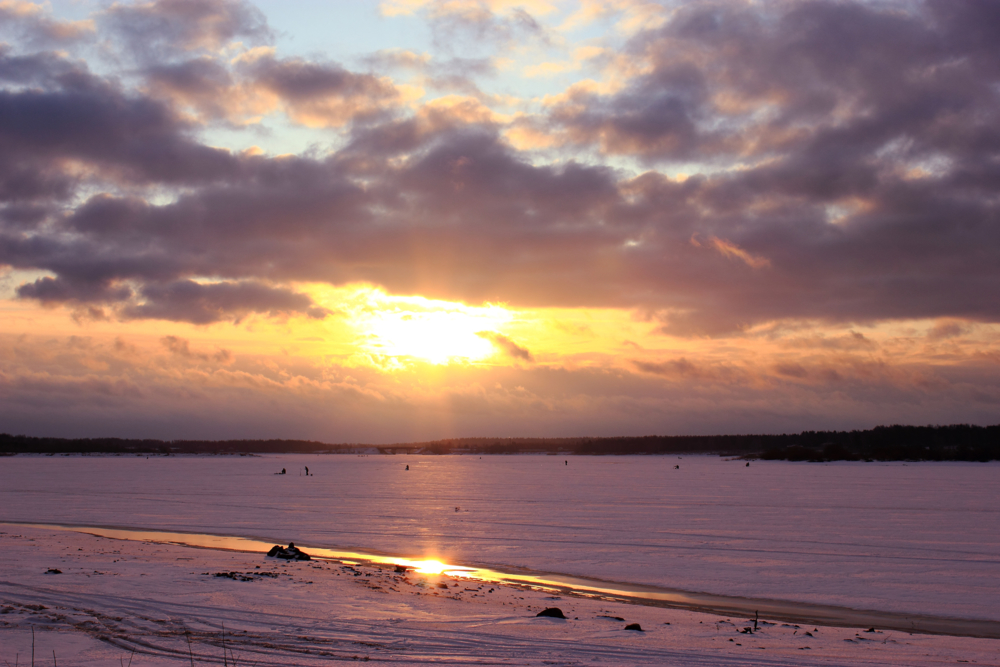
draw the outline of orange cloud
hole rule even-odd
[[[753,268],[763,268],[771,266],[771,261],[765,257],[755,256],[733,243],[715,236],[711,236],[708,240],[708,245],[724,256],[741,260],[749,266]],[[690,243],[696,247],[703,247],[696,234],[691,237]]]

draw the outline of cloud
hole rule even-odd
[[[425,16],[429,22],[435,46],[446,51],[474,52],[486,46],[507,48],[516,40],[536,40],[545,44],[548,40],[547,30],[535,17],[553,12],[555,7],[547,2],[531,2],[500,0],[402,0],[382,3],[380,7],[383,14],[390,16],[419,13]]]
[[[476,335],[491,342],[510,357],[530,362],[534,361],[533,357],[528,349],[519,345],[505,335],[496,332],[488,331],[476,332]]]
[[[752,255],[745,250],[728,241],[713,236],[708,239],[707,243],[721,254],[725,256],[735,258],[742,261],[752,268],[762,268],[771,266],[771,262],[766,258]],[[697,235],[693,235],[690,240],[691,244],[699,248],[703,245],[698,239]]]
[[[132,54],[147,62],[159,62],[190,52],[215,53],[235,39],[245,40],[253,44],[267,43],[274,37],[263,14],[251,4],[242,0],[153,0],[152,2],[114,3],[98,16],[100,23],[116,33]]]
[[[942,320],[936,322],[927,332],[926,337],[932,341],[938,341],[951,339],[968,334],[974,329],[974,326],[968,323],[954,320]]]
[[[165,336],[160,339],[161,344],[172,354],[182,358],[190,360],[213,361],[220,363],[228,363],[233,360],[233,356],[231,352],[224,349],[220,349],[214,353],[210,354],[193,352],[190,348],[190,344],[188,340],[171,335]],[[118,347],[116,339],[116,350]]]
[[[280,59],[265,55],[245,62],[242,68],[251,81],[250,85],[257,94],[267,93],[276,97],[292,120],[310,127],[337,127],[358,119],[370,119],[393,108],[405,99],[405,93],[387,78],[351,72],[333,63],[318,63],[296,58]]]
[[[34,46],[67,44],[94,37],[95,27],[93,20],[63,21],[54,19],[47,6],[23,0],[0,0],[0,30],[8,32]]]
[[[383,53],[364,74],[316,57],[283,57],[273,48],[219,52],[232,39],[267,43],[266,22],[240,2],[116,4],[98,20],[99,37],[131,48],[119,28],[135,25],[150,45],[147,55],[112,74],[113,61],[96,72],[72,55],[5,46],[0,56],[0,264],[35,273],[17,292],[24,298],[178,321],[236,321],[246,312],[310,314],[292,284],[370,282],[395,293],[519,306],[612,307],[659,313],[650,327],[678,336],[733,336],[770,322],[812,321],[854,323],[923,318],[994,322],[1000,320],[998,202],[1000,121],[995,92],[1000,76],[988,5],[927,2],[904,11],[886,4],[818,1],[806,3],[690,3],[630,37],[624,52],[635,65],[621,81],[575,85],[528,115],[499,113],[479,92],[420,101],[381,71],[392,60]],[[210,145],[212,121],[239,125],[282,113],[295,122],[329,130],[330,144],[296,155],[238,152]],[[453,74],[471,81],[492,76],[496,57],[439,60],[397,56],[393,66],[422,67],[429,80]],[[465,5],[447,21],[515,20],[509,5]],[[448,7],[429,3],[413,9],[432,20]],[[509,139],[517,129],[523,133],[520,151]]]
[[[122,312],[124,318],[137,319],[155,319],[190,322],[196,324],[207,324],[228,319],[238,319],[250,312],[265,313],[271,316],[296,313],[319,319],[326,317],[330,312],[314,305],[311,299],[305,295],[248,281],[232,283],[223,282],[203,284],[185,280],[162,285],[148,284],[141,291],[142,303],[126,305]]]

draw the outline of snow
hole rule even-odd
[[[244,536],[276,543],[370,551],[470,565],[566,574],[712,593],[841,605],[851,608],[1000,620],[1000,534],[996,464],[810,464],[726,461],[715,457],[337,456],[240,457],[11,457],[0,459],[0,521],[126,527]],[[508,586],[486,593],[478,583],[446,576],[408,574],[358,565],[359,577],[330,562],[278,563],[261,555],[108,539],[50,528],[0,524],[4,563],[0,583],[0,637],[0,660],[26,662],[34,626],[37,655],[71,664],[112,664],[136,647],[135,666],[189,663],[186,638],[191,638],[195,662],[222,661],[222,623],[229,634],[226,644],[247,664],[313,664],[324,654],[390,663],[521,664],[936,664],[964,659],[990,664],[1000,652],[997,640],[818,627],[805,644],[805,628],[777,623],[751,635],[740,633],[748,619],[713,615],[566,596]],[[571,620],[534,619],[544,606],[561,606]],[[647,633],[634,633],[606,615],[640,623]],[[241,572],[253,582],[213,576],[217,572]]]

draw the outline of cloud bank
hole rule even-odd
[[[618,2],[597,13],[589,4],[438,2],[382,4],[382,20],[417,21],[430,31],[425,48],[382,49],[350,59],[283,51],[282,37],[261,10],[242,0],[118,2],[81,21],[60,18],[41,5],[15,0],[0,4],[0,267],[25,277],[12,287],[15,301],[76,312],[78,321],[238,324],[251,318],[327,320],[333,311],[302,285],[376,284],[390,293],[526,309],[617,309],[631,312],[657,336],[696,341],[808,326],[852,327],[934,320],[933,340],[946,342],[1000,318],[1000,5],[978,0],[888,1],[796,0],[768,3],[705,1],[662,5],[655,20],[635,22],[636,7]],[[616,361],[636,380],[707,382],[740,375],[683,353]],[[517,77],[515,63],[544,52],[574,66],[554,69],[545,94],[537,94],[538,76]],[[510,361],[539,363],[538,345],[507,332],[482,332]],[[824,365],[776,359],[767,367],[790,384],[833,375]],[[308,148],[291,152],[258,147],[304,134],[315,138]],[[601,37],[578,37],[574,29],[606,25]]]

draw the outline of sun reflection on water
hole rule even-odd
[[[419,574],[429,574],[436,575],[445,574],[451,576],[471,576],[475,569],[446,564],[438,560],[429,559],[425,560],[393,559],[393,564],[407,568]]]

